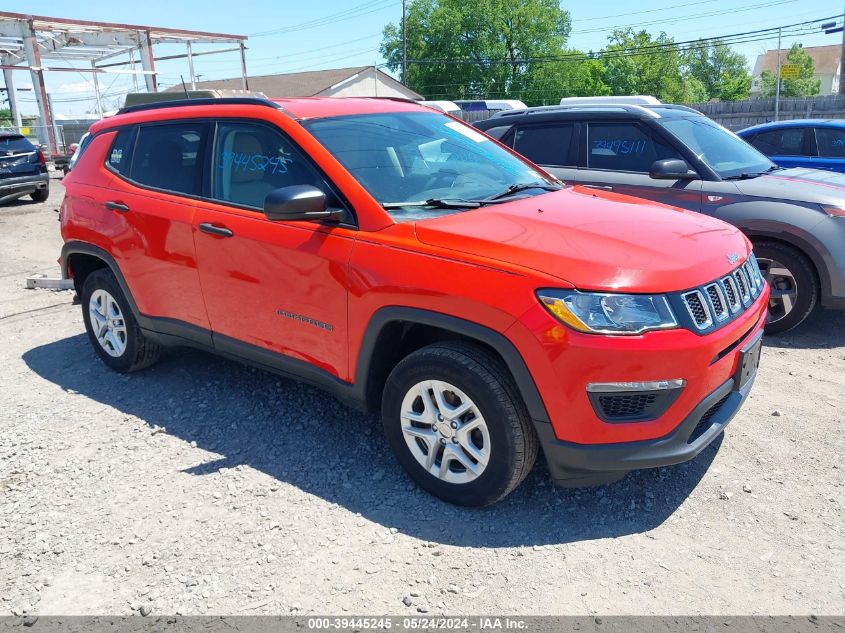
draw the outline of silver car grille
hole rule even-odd
[[[681,298],[697,330],[704,330],[727,321],[731,317],[748,308],[760,294],[765,283],[753,254],[741,265],[725,277],[681,294]]]

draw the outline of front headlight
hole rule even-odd
[[[630,335],[639,334],[647,331],[677,328],[678,323],[664,295],[635,295],[583,292],[572,290],[545,289],[537,291],[538,298],[549,311],[562,322],[579,331],[589,333]]]

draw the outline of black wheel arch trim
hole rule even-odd
[[[359,348],[355,382],[349,383],[307,362],[281,354],[175,319],[147,316],[140,312],[127,282],[113,256],[102,248],[86,242],[69,241],[62,247],[61,258],[62,278],[68,278],[69,259],[72,254],[84,254],[99,258],[112,270],[140,327],[155,341],[164,345],[186,345],[217,353],[228,358],[239,360],[281,375],[298,379],[326,390],[349,406],[366,410],[370,404],[368,400],[369,379],[379,337],[385,327],[396,322],[436,327],[488,345],[501,356],[514,379],[531,417],[536,422],[549,423],[549,417],[535,382],[517,348],[504,335],[481,324],[438,312],[402,306],[388,306],[378,309],[370,318]]]
[[[139,310],[129,286],[117,262],[112,255],[102,248],[86,242],[76,241],[68,241],[63,245],[61,253],[61,266],[62,278],[67,279],[69,272],[69,260],[71,255],[78,254],[93,256],[103,261],[115,276],[139,326],[146,331],[162,335],[159,342],[174,344],[176,339],[185,344],[196,344],[209,347],[213,346],[211,332],[203,328],[174,319],[159,317],[152,317],[144,315]]]
[[[818,277],[821,304],[827,306],[831,304],[832,294],[832,282],[824,254],[819,252],[818,247],[798,235],[752,227],[737,226],[752,242],[761,241],[768,239],[796,249],[802,254],[809,259]]]
[[[521,355],[513,343],[502,334],[478,323],[438,312],[417,308],[398,306],[387,306],[379,309],[371,316],[359,349],[355,375],[355,388],[356,396],[365,401],[367,400],[368,379],[371,374],[371,364],[376,352],[376,345],[383,329],[390,324],[397,322],[430,326],[458,334],[470,339],[474,339],[491,347],[501,356],[514,379],[531,417],[535,422],[549,423],[549,417],[535,382]]]

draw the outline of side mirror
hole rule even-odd
[[[266,197],[264,203],[264,211],[267,218],[273,221],[307,221],[331,219],[339,219],[342,213],[341,209],[328,209],[326,194],[316,187],[309,185],[292,185],[273,190]]]
[[[683,160],[679,159],[662,159],[654,162],[651,167],[649,174],[652,179],[675,180],[689,180],[698,178],[698,174],[690,168],[688,164]]]

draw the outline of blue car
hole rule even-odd
[[[736,133],[781,167],[803,167],[841,172],[845,173],[845,120],[824,120],[800,119],[766,123],[747,128]]]

